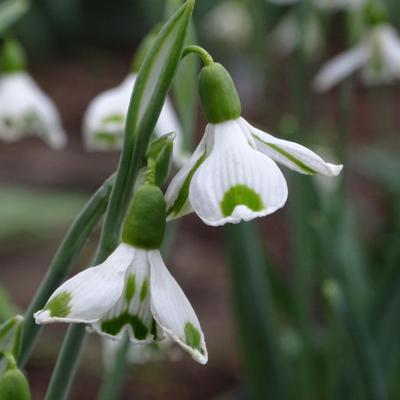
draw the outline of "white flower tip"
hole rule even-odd
[[[334,86],[330,84],[330,82],[324,74],[321,73],[316,76],[312,83],[312,87],[315,92],[322,93],[327,91],[333,87]]]
[[[342,164],[338,165],[329,163],[327,163],[327,165],[331,173],[331,176],[338,176],[342,170],[343,169],[343,165]]]
[[[49,310],[41,310],[33,314],[34,320],[35,318],[35,323],[39,325],[42,324],[51,323],[52,321],[51,315]]]

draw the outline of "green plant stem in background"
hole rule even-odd
[[[185,5],[180,8],[161,30],[140,69],[133,91],[128,111],[123,147],[114,185],[107,210],[100,240],[94,263],[96,265],[104,261],[118,244],[120,237],[120,230],[138,172],[145,162],[145,156],[149,142],[169,89],[175,76],[181,57],[188,27],[194,5],[194,0],[188,0]],[[76,327],[71,327],[65,340],[45,400],[66,400],[71,384],[65,385],[64,381],[72,383],[79,360],[85,331]]]
[[[25,318],[21,351],[18,360],[19,367],[23,367],[27,361],[32,351],[41,328],[41,326],[35,324],[32,316],[34,312],[42,308],[52,293],[62,282],[71,270],[78,259],[80,254],[88,239],[106,209],[114,178],[110,177],[96,192],[88,202],[80,214],[72,224],[51,263],[47,272],[36,294],[32,300],[25,313]]]
[[[60,355],[57,361],[46,395],[45,400],[63,400],[67,399],[69,394],[78,365],[79,355],[83,349],[85,340],[85,324],[77,324],[69,327],[60,352]]]
[[[281,400],[288,399],[288,381],[285,361],[280,350],[279,336],[280,336],[275,308],[273,303],[265,269],[268,267],[265,260],[258,230],[255,222],[225,226],[225,233],[227,246],[231,260],[231,269],[233,296],[239,333],[244,351],[244,358],[254,398],[262,400],[267,399]]]
[[[126,335],[121,341],[121,343],[116,353],[116,356],[111,370],[107,372],[103,380],[103,384],[102,384],[98,398],[98,400],[114,400],[118,399],[122,389],[122,386],[126,371],[127,358],[130,344],[129,337]]]

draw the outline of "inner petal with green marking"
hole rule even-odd
[[[105,144],[106,145],[112,147],[117,146],[122,140],[122,131],[121,134],[105,132],[97,132],[94,134],[95,140],[96,142]]]
[[[233,186],[225,193],[220,205],[222,213],[225,217],[231,216],[237,206],[245,206],[251,210],[255,212],[260,211],[266,208],[259,194],[249,187],[243,184],[240,184]]]
[[[204,350],[202,347],[201,338],[201,334],[199,330],[190,322],[186,322],[184,328],[185,340],[184,340],[187,345],[192,348],[196,350],[200,351],[201,354],[204,354]]]
[[[131,338],[140,341],[153,338],[156,336],[155,322],[151,313],[149,283],[149,268],[147,258],[135,259],[134,262],[128,269],[125,279],[125,286],[123,294],[117,303],[102,319],[99,327],[102,332],[110,335],[115,336],[125,331],[129,334]],[[140,264],[145,263],[145,265]]]

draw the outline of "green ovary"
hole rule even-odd
[[[261,198],[259,194],[252,189],[247,186],[242,184],[238,184],[230,188],[224,195],[223,199],[220,204],[222,213],[226,217],[230,216],[238,205],[243,205],[253,211],[262,211],[265,207]]]
[[[118,334],[125,325],[130,325],[134,333],[135,338],[139,340],[144,340],[146,337],[149,331],[145,324],[141,320],[137,315],[131,315],[126,311],[119,316],[101,323],[101,327],[102,331],[109,334],[114,336]]]
[[[47,303],[44,309],[49,311],[51,317],[58,317],[62,318],[68,316],[71,310],[70,302],[71,300],[71,294],[68,292],[62,292],[57,295],[51,300]]]

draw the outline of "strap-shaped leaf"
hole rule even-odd
[[[4,32],[8,28],[22,16],[28,10],[30,5],[27,0],[8,0],[3,2],[0,6],[0,33]]]
[[[101,240],[102,254],[99,254],[99,260],[105,259],[110,251],[114,250],[119,238],[119,228],[122,224],[126,209],[130,199],[134,182],[138,172],[144,161],[146,151],[166,97],[176,73],[182,53],[195,0],[188,0],[168,21],[158,34],[152,47],[143,62],[138,74],[128,111],[123,148],[115,185],[112,193]]]

